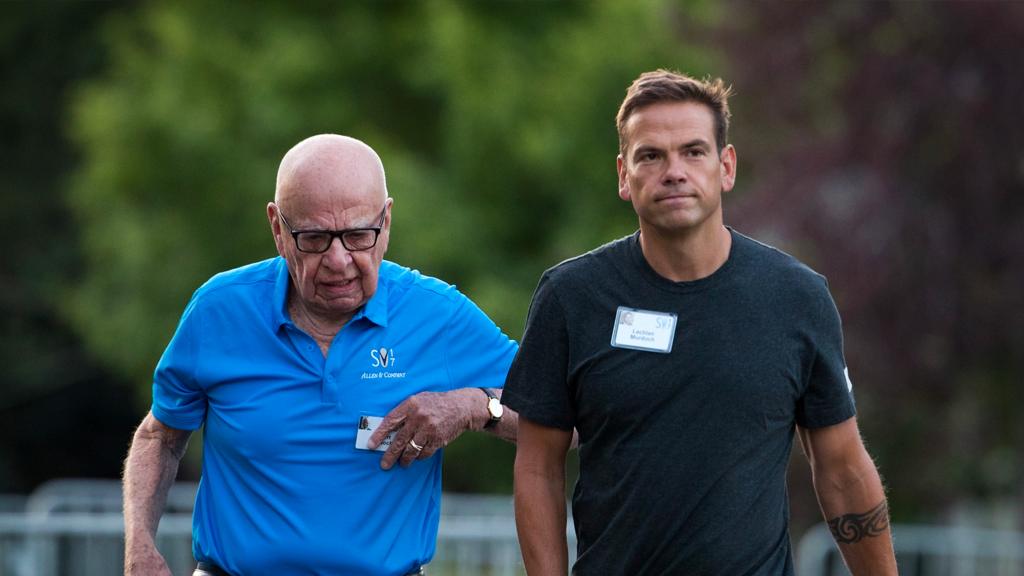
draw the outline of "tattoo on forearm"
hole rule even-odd
[[[860,514],[848,514],[828,520],[829,527],[837,543],[848,544],[860,542],[863,538],[877,536],[885,532],[889,525],[888,509],[885,500],[867,512]]]

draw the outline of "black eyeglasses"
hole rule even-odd
[[[348,251],[363,251],[374,247],[381,231],[386,212],[386,204],[375,227],[356,228],[340,230],[294,230],[278,207],[278,213],[284,223],[288,228],[295,241],[298,251],[306,253],[324,253],[329,249],[335,237],[340,238],[342,244]]]

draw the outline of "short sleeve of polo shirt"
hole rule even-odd
[[[205,418],[207,405],[205,393],[196,378],[199,344],[198,340],[200,332],[197,297],[193,296],[180,321],[175,333],[163,354],[154,373],[152,414],[162,423],[173,428],[184,430],[195,430],[201,426]]]
[[[446,331],[447,341],[444,350],[447,370],[452,388],[475,387],[500,388],[504,385],[506,375],[517,349],[516,343],[507,337],[495,323],[472,301],[458,292],[455,308]]]
[[[541,279],[535,292],[528,314],[526,327],[519,351],[509,372],[501,401],[530,421],[544,426],[568,430],[574,427],[576,417],[568,382],[569,348],[567,324],[564,310],[556,295],[548,272]]]
[[[813,332],[812,337],[813,345],[805,390],[798,403],[796,413],[796,423],[805,428],[819,428],[838,424],[854,416],[856,412],[852,395],[852,387],[847,375],[847,369],[843,351],[843,340],[840,316],[825,281],[821,278],[821,289],[818,295],[816,316],[812,320]]]

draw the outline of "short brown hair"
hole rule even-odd
[[[630,86],[616,116],[616,122],[619,139],[620,153],[625,153],[626,144],[625,125],[632,114],[642,107],[661,102],[696,102],[706,105],[714,114],[716,143],[719,153],[724,148],[727,142],[730,113],[727,100],[732,94],[732,88],[726,85],[721,78],[707,78],[700,80],[669,70],[659,69],[655,71],[642,73]]]

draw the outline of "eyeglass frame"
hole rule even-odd
[[[387,203],[384,205],[377,226],[367,227],[361,227],[337,230],[317,229],[294,229],[284,215],[279,206],[277,206],[277,213],[293,238],[296,248],[300,252],[310,254],[322,254],[330,250],[335,238],[339,239],[343,247],[350,252],[360,252],[369,250],[375,247],[378,241],[386,215]],[[298,239],[299,235],[305,233],[327,234],[331,237],[324,249],[319,251],[304,250],[300,247]],[[356,232],[365,232],[371,230],[374,234],[373,244],[364,248],[352,248],[346,243],[345,234]]]

